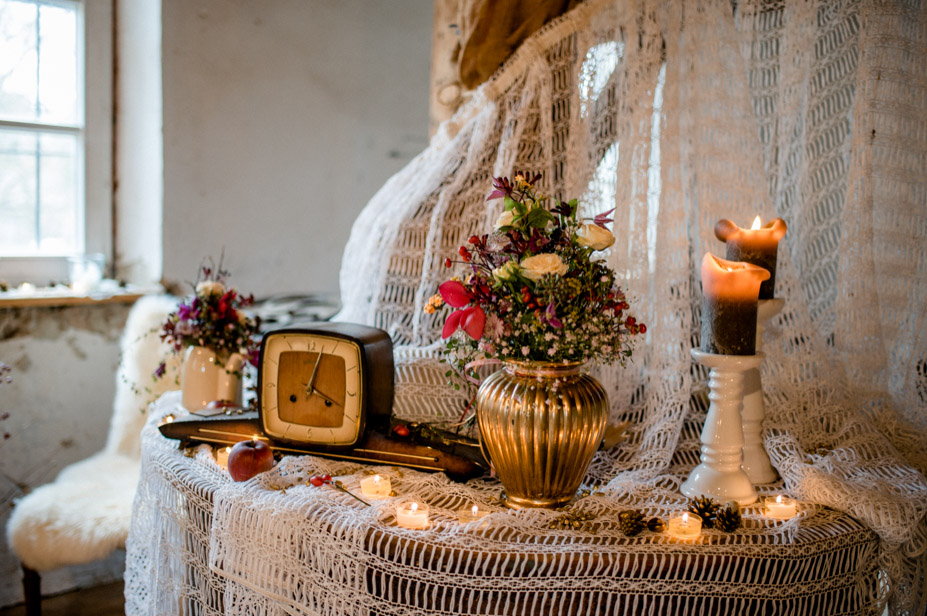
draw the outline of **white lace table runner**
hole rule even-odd
[[[585,614],[656,608],[657,613],[715,613],[720,609],[752,613],[768,608],[791,614],[877,613],[878,538],[860,523],[835,510],[803,504],[797,517],[785,522],[767,519],[756,506],[745,509],[743,530],[730,534],[708,529],[692,544],[647,531],[634,538],[622,535],[616,513],[632,507],[665,519],[686,505],[677,486],[693,463],[691,454],[683,453],[676,473],[663,476],[647,499],[615,495],[607,485],[573,505],[593,518],[574,531],[547,528],[562,513],[538,510],[509,511],[497,502],[501,487],[496,481],[480,479],[458,485],[441,474],[426,474],[406,469],[375,467],[393,478],[394,491],[404,496],[414,495],[431,506],[431,526],[425,531],[404,530],[394,523],[395,497],[365,506],[333,488],[305,485],[313,473],[340,475],[348,488],[359,495],[359,480],[373,468],[309,456],[285,458],[274,470],[246,483],[231,483],[204,445],[189,454],[158,434],[156,417],[175,409],[177,392],[159,400],[143,436],[143,476],[134,511],[126,579],[127,614],[287,614]],[[459,524],[457,511],[475,501],[493,513],[472,524]]]

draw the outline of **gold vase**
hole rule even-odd
[[[572,500],[602,439],[608,415],[608,403],[606,391],[593,377],[580,373],[581,363],[514,362],[510,361],[481,384],[477,394],[477,415],[482,442],[499,478],[505,489],[506,504],[512,508],[532,507],[555,508]]]

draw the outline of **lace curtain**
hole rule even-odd
[[[617,496],[644,499],[667,474],[674,452],[686,443],[687,425],[702,420],[705,372],[692,365],[688,350],[697,345],[701,294],[698,263],[707,250],[723,257],[723,245],[713,237],[714,222],[725,217],[747,227],[755,215],[785,218],[790,228],[780,247],[776,294],[786,302],[765,342],[766,446],[789,491],[804,501],[844,510],[869,525],[881,538],[880,562],[889,582],[878,591],[896,613],[923,614],[927,541],[927,233],[927,11],[921,2],[803,1],[662,1],[590,0],[533,35],[453,119],[443,124],[428,148],[382,187],[358,218],[345,251],[341,277],[343,308],[337,319],[371,324],[388,330],[397,346],[397,416],[432,421],[456,418],[467,400],[446,386],[438,351],[443,312],[430,316],[421,309],[449,273],[441,263],[473,234],[489,231],[502,205],[486,200],[492,176],[511,175],[515,169],[542,172],[542,191],[564,198],[580,197],[586,216],[614,207],[616,243],[607,254],[648,333],[628,367],[596,370],[611,394],[612,419],[633,421],[630,441],[597,457],[589,474]]]

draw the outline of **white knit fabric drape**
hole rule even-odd
[[[472,235],[490,230],[501,204],[486,201],[492,177],[520,170],[543,172],[542,191],[565,198],[580,197],[587,216],[614,207],[616,243],[607,254],[647,331],[628,367],[596,370],[609,392],[613,420],[632,420],[630,440],[594,458],[586,485],[601,484],[604,494],[584,499],[584,509],[597,514],[596,533],[547,529],[554,511],[495,512],[486,531],[455,525],[453,512],[468,501],[491,502],[500,485],[480,478],[459,486],[441,476],[405,471],[396,488],[429,502],[438,524],[426,533],[396,529],[385,504],[366,509],[332,492],[299,485],[312,472],[348,475],[361,467],[314,458],[291,459],[249,485],[195,480],[197,466],[163,445],[148,447],[129,545],[126,606],[130,614],[162,614],[179,602],[222,604],[226,614],[590,613],[629,609],[683,614],[776,609],[792,614],[831,613],[841,596],[840,613],[920,615],[927,595],[927,158],[927,11],[921,2],[666,0],[590,0],[535,34],[437,135],[425,151],[385,184],[357,219],[344,254],[340,319],[387,329],[397,346],[396,416],[436,422],[458,418],[466,398],[446,385],[439,353],[443,312],[428,316],[421,308],[450,273],[441,263]],[[786,305],[766,333],[763,376],[767,405],[765,444],[787,490],[804,504],[801,517],[778,526],[749,511],[747,530],[732,536],[709,530],[703,545],[681,547],[659,536],[622,537],[615,513],[632,506],[662,516],[685,505],[678,486],[697,460],[699,431],[705,414],[705,371],[692,363],[688,350],[699,345],[699,262],[706,251],[725,254],[712,229],[720,217],[747,226],[756,215],[785,218],[790,228],[780,247],[776,294]],[[643,575],[645,562],[661,564],[681,577]],[[828,507],[847,513],[879,535],[873,552],[871,532]],[[169,598],[150,609],[144,598],[160,593]],[[801,561],[799,576],[781,564]],[[210,572],[201,555],[208,543]]]
[[[385,184],[358,218],[344,254],[341,280],[344,308],[338,318],[386,328],[397,344],[397,415],[428,420],[456,418],[463,402],[447,386],[436,354],[444,314],[426,315],[421,308],[449,273],[441,264],[472,234],[488,231],[499,212],[499,202],[486,202],[491,177],[522,170],[543,172],[542,190],[564,198],[580,196],[587,216],[614,207],[616,241],[608,257],[649,331],[629,368],[598,371],[609,386],[614,418],[634,421],[632,442],[616,454],[599,458],[590,472],[618,492],[645,495],[671,464],[693,393],[703,386],[704,373],[690,364],[689,349],[697,345],[700,293],[698,262],[706,250],[724,256],[724,247],[711,232],[720,217],[748,226],[754,216],[785,218],[790,228],[780,247],[776,294],[786,303],[765,346],[766,446],[788,489],[804,500],[845,510],[874,528],[883,540],[882,560],[893,582],[893,599],[908,607],[924,592],[924,560],[927,543],[927,315],[927,11],[921,2],[801,1],[708,2],[592,0],[531,38],[455,118],[443,126],[427,150]]]

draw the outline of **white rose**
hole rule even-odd
[[[504,211],[498,218],[495,224],[495,229],[499,229],[508,226],[512,226],[515,215],[513,211]]]
[[[544,275],[553,274],[562,276],[567,273],[569,268],[561,259],[557,254],[546,253],[526,258],[520,264],[523,276],[535,282],[541,279]]]
[[[582,246],[587,246],[597,251],[606,249],[612,245],[615,241],[615,237],[609,230],[594,224],[587,223],[582,225],[578,230],[576,236],[576,242]]]
[[[225,293],[225,286],[220,282],[207,280],[197,284],[195,290],[197,295],[204,296],[221,295]]]
[[[492,276],[497,280],[504,282],[510,282],[516,280],[520,269],[519,264],[515,261],[509,261],[498,268],[492,269]]]

